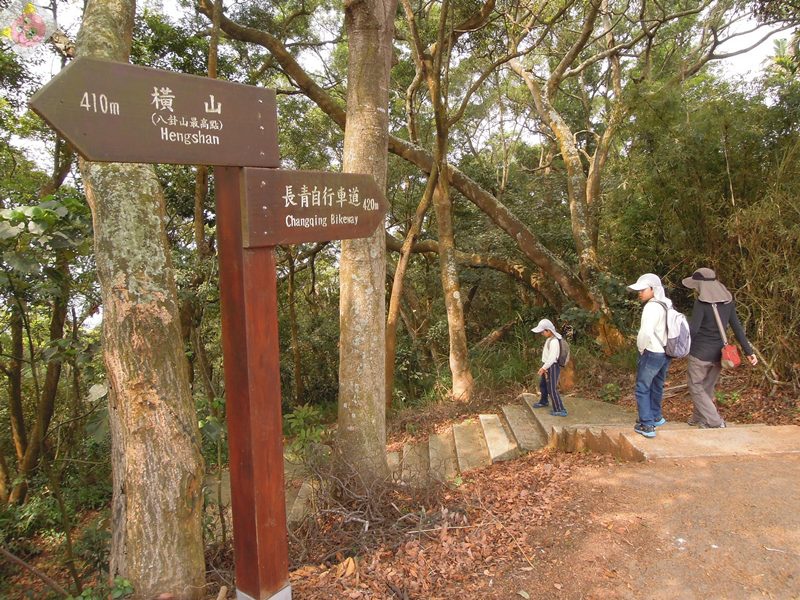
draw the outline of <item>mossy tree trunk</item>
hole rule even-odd
[[[384,478],[388,473],[385,452],[385,284],[385,232],[381,224],[370,238],[343,241],[341,259],[339,401],[338,421],[340,441],[364,479]],[[389,86],[396,0],[347,0],[345,4],[345,21],[349,43],[347,114],[344,143],[344,171],[371,174],[380,190],[386,188],[387,162]]]
[[[185,354],[182,341],[176,288],[164,226],[165,212],[163,192],[152,167],[132,164],[101,164],[81,161],[81,171],[93,217],[95,256],[103,303],[103,354],[110,386],[109,403],[113,476],[111,576],[125,576],[135,588],[135,598],[148,599],[164,593],[183,599],[204,598],[205,571],[201,522],[203,466],[197,422],[190,392]],[[88,0],[78,41],[78,55],[121,61],[128,61],[135,8],[132,0]]]

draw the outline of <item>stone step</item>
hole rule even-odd
[[[547,438],[537,421],[526,407],[518,404],[513,405],[506,405],[502,407],[503,414],[520,448],[526,451],[535,451],[545,446],[547,442]]]
[[[387,462],[390,474],[393,481],[399,481],[401,477],[402,472],[401,461],[401,453],[397,451],[387,452]]]
[[[463,473],[470,470],[488,466],[492,463],[489,453],[483,431],[478,421],[474,420],[468,420],[453,426],[453,431],[459,470]]]
[[[427,440],[422,442],[404,444],[402,453],[401,480],[408,483],[419,486],[424,486],[427,482],[429,477],[428,473],[430,468],[429,451],[429,445]]]
[[[659,429],[656,438],[645,438],[629,429],[621,433],[621,437],[633,448],[643,456],[643,460],[674,459],[705,457],[781,454],[800,454],[800,427],[793,425],[772,426],[760,425],[732,426],[720,429],[679,429],[663,431]]]
[[[481,414],[479,419],[486,442],[489,454],[492,462],[496,462],[508,460],[518,457],[520,453],[515,439],[509,434],[498,415],[494,414]]]
[[[309,481],[305,480],[300,487],[291,505],[287,505],[286,509],[287,515],[287,522],[291,524],[300,522],[310,512],[313,498],[313,487]]]
[[[295,501],[302,485],[298,485],[296,486],[287,486],[285,489],[285,509],[287,512],[287,522],[288,520],[288,513]]]
[[[634,462],[642,462],[647,460],[647,456],[632,443],[632,441],[626,434],[630,432],[630,428],[620,429],[616,430],[608,428],[605,432],[608,437],[612,439],[616,438],[616,449],[613,455],[620,460]],[[637,433],[637,437],[641,437]]]
[[[447,483],[453,480],[458,474],[458,464],[454,437],[452,428],[448,428],[445,432],[431,435],[428,441],[429,447],[429,452],[430,474],[432,478],[443,483]]]

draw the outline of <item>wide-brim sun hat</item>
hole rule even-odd
[[[535,333],[541,333],[546,330],[551,332],[557,339],[562,339],[562,335],[557,332],[555,328],[553,323],[548,319],[542,319],[531,331]]]
[[[660,278],[656,275],[651,273],[647,273],[640,276],[636,282],[627,286],[629,290],[640,291],[651,288],[663,287]]]
[[[688,288],[698,290],[698,300],[709,303],[726,303],[732,301],[732,295],[728,289],[721,283],[717,279],[715,272],[709,268],[699,268],[689,277],[683,279],[682,284]]]

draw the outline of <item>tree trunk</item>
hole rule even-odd
[[[42,455],[44,442],[54,411],[62,365],[62,358],[54,358],[47,365],[44,386],[38,399],[36,418],[29,437],[24,456],[17,470],[17,481],[8,500],[12,503],[23,503],[27,493],[27,479],[36,467]],[[58,291],[53,301],[49,332],[50,343],[63,339],[64,328],[68,307],[70,284],[70,276],[68,266],[68,260],[64,251],[59,251],[56,262],[59,275]]]
[[[558,311],[564,306],[565,296],[553,285],[552,281],[544,277],[542,273],[535,270],[524,264],[493,256],[487,256],[455,250],[455,256],[458,264],[474,268],[488,268],[504,273],[541,296],[542,300]],[[435,240],[428,239],[414,243],[410,248],[412,253],[439,253],[439,244]],[[403,251],[400,242],[387,233],[387,250],[398,252]]]
[[[572,272],[569,266],[554,255],[540,242],[534,233],[494,196],[458,169],[448,165],[448,172],[452,186],[485,213],[494,223],[514,240],[521,252],[559,285],[567,296],[583,309],[594,312],[601,308],[583,281]],[[389,144],[390,151],[428,172],[433,168],[434,159],[428,152],[390,135]]]
[[[16,456],[17,464],[21,464],[27,447],[27,438],[22,401],[22,368],[24,357],[23,326],[22,309],[17,302],[10,302],[11,356],[9,364],[9,409],[12,438]]]
[[[93,217],[95,257],[103,302],[103,352],[110,385],[109,404],[113,475],[111,575],[130,579],[137,599],[148,599],[166,592],[180,599],[204,598],[205,570],[202,533],[202,495],[203,467],[196,416],[190,392],[180,328],[178,300],[164,225],[165,217],[164,197],[153,167],[129,164],[100,164],[81,161],[81,171]],[[77,55],[124,61],[129,57],[135,7],[133,0],[88,0],[77,45]]]
[[[510,331],[519,324],[520,320],[519,316],[515,318],[489,333],[475,345],[475,348],[485,349],[493,345],[501,339]]]
[[[294,405],[299,405],[304,395],[304,389],[302,377],[302,366],[296,310],[295,304],[296,300],[295,258],[291,249],[287,247],[287,258],[289,267],[288,284],[288,306],[293,364],[294,394]]]
[[[466,401],[470,400],[474,381],[470,369],[464,319],[464,313],[455,257],[455,246],[452,219],[452,204],[445,177],[441,178],[440,183],[434,196],[439,242],[440,272],[448,324],[449,344],[449,362],[452,379],[452,394],[454,399]]]
[[[511,69],[523,80],[531,94],[537,111],[544,124],[548,126],[555,136],[564,162],[567,174],[567,188],[573,238],[576,247],[582,280],[587,284],[592,281],[597,269],[597,259],[596,250],[592,245],[590,233],[591,221],[585,202],[586,194],[586,179],[580,154],[573,134],[568,125],[551,103],[535,80],[516,60],[510,62]]]
[[[421,200],[416,210],[415,217],[403,243],[392,283],[386,330],[386,410],[391,408],[394,383],[394,373],[396,353],[396,335],[403,289],[403,283],[411,253],[412,246],[421,229],[424,217],[429,207],[437,181],[437,172],[435,169],[429,178]]]
[[[469,401],[474,383],[470,369],[462,300],[456,258],[451,196],[448,177],[440,175],[437,179],[433,198],[436,217],[439,246],[440,274],[448,325],[449,345],[449,363],[452,380],[452,397],[459,400]],[[445,0],[441,5],[437,41],[427,49],[423,49],[410,3],[404,2],[405,13],[414,37],[415,61],[424,74],[433,108],[436,131],[433,166],[438,174],[446,174],[448,170],[447,153],[449,142],[448,78],[450,55],[450,44],[456,32],[450,30],[452,16],[449,2]]]
[[[388,474],[385,449],[385,232],[380,225],[371,238],[343,241],[341,259],[339,401],[338,419],[340,440],[345,451],[364,479],[385,478]],[[349,42],[347,116],[344,143],[344,171],[371,174],[380,190],[386,187],[389,86],[396,0],[346,0],[345,5],[345,22]]]
[[[2,449],[0,449],[0,506],[7,504],[9,498],[10,476],[6,459]]]
[[[598,230],[597,219],[601,173],[609,151],[611,138],[614,134],[619,117],[619,110],[616,106],[607,130],[601,138],[590,166],[589,175],[585,172],[579,149],[569,125],[553,105],[549,93],[558,89],[558,82],[550,78],[547,94],[532,76],[514,59],[509,64],[514,72],[523,80],[531,94],[536,109],[543,123],[551,129],[557,141],[567,172],[567,187],[573,239],[577,252],[579,269],[584,289],[591,299],[594,312],[600,313],[596,328],[598,340],[608,354],[624,344],[622,333],[611,323],[611,312],[603,296],[595,287],[600,270],[597,251]]]

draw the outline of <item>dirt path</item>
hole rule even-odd
[[[486,598],[532,598],[597,599],[800,599],[800,454],[620,464],[574,471],[572,481],[574,495],[564,510],[576,516],[542,532],[536,571],[520,566],[502,573],[487,591]]]

